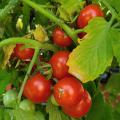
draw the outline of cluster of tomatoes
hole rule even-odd
[[[64,112],[70,116],[77,118],[78,118],[85,115],[89,110],[91,106],[92,102],[91,103],[91,98],[88,92],[83,87],[79,80],[78,80],[74,77],[68,73],[68,67],[66,64],[69,57],[70,53],[69,51],[63,50],[64,51],[59,51],[53,55],[49,61],[53,70],[53,78],[57,78],[58,82],[54,85],[53,89],[51,89],[52,87],[52,80],[48,80],[39,72],[38,71],[35,75],[28,79],[26,83],[24,88],[23,95],[24,96],[33,102],[37,104],[40,103],[45,102],[49,99],[52,94],[52,90],[53,92],[53,95],[56,101],[61,107]],[[92,4],[91,4],[87,6],[82,10],[81,9],[80,14],[77,20],[77,24],[78,28],[84,28],[92,18],[99,16],[99,17],[103,17],[104,15],[101,9],[98,5]],[[67,47],[71,45],[72,45],[72,39],[68,36],[65,33],[61,28],[58,27],[54,29],[53,34],[53,43],[61,47]],[[34,49],[30,48],[21,49],[22,46],[25,46],[22,44],[17,44],[14,50],[14,53],[19,59],[23,60],[30,59],[32,58],[34,53]],[[82,33],[83,37],[84,35],[84,33]],[[81,36],[81,32],[80,35]]]

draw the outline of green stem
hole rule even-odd
[[[38,41],[37,41],[30,39],[15,37],[17,38],[9,38],[4,40],[0,42],[0,47],[2,47],[6,45],[12,44],[21,43],[28,45],[31,45],[32,48],[37,48],[41,49],[50,50],[54,52],[56,52],[58,49],[56,46],[48,43],[41,43]]]
[[[111,20],[109,22],[109,27],[108,25],[109,29],[112,25],[115,19],[115,16],[112,16]]]
[[[39,48],[36,48],[35,51],[34,55],[31,61],[27,72],[23,82],[20,90],[18,96],[18,103],[21,101],[21,97],[24,89],[24,87],[31,72],[33,66],[37,57],[39,53]]]
[[[56,7],[52,5],[51,5],[40,5],[41,7],[46,8],[51,8],[49,9],[54,8]]]
[[[78,44],[77,41],[77,35],[75,34],[73,29],[72,29],[67,25],[60,19],[55,16],[54,14],[47,10],[42,7],[40,6],[42,5],[39,5],[29,0],[23,0],[24,2],[39,12],[48,18],[52,21],[54,22],[64,29],[67,34],[71,37],[76,45]]]
[[[120,19],[114,8],[105,0],[100,0],[111,12],[113,17],[119,20],[120,20]]]
[[[76,30],[75,31],[76,35],[77,34],[85,31],[82,29],[78,29]]]
[[[119,27],[120,25],[119,21],[118,23],[114,24],[113,27],[114,28]]]

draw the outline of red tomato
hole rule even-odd
[[[34,49],[30,48],[24,48],[26,49],[22,48],[24,45],[25,44],[16,44],[16,48],[15,46],[14,51],[15,56],[19,58],[20,59],[24,60],[31,59],[33,57],[34,53]]]
[[[36,103],[46,102],[50,96],[51,94],[51,82],[50,80],[46,80],[44,76],[43,76],[39,73],[37,73],[37,74],[30,78],[27,82],[24,88],[23,95],[33,102]]]
[[[84,89],[81,83],[76,78],[72,77],[66,77],[64,78],[59,81],[58,82],[54,87],[54,96],[57,102],[60,106],[72,106],[78,104],[78,103],[82,98],[84,93]]]
[[[66,51],[60,51],[58,52],[52,56],[52,57],[49,62],[51,64],[53,71],[53,76],[57,78],[57,79],[61,79],[66,76],[69,75],[68,70],[69,69],[67,65],[66,64],[67,61],[69,57],[70,52]]]
[[[64,107],[63,106],[63,111],[68,115],[75,118],[79,118],[83,116],[88,113],[91,107],[92,103],[91,98],[88,92],[85,90],[84,94],[84,98],[83,96],[82,100],[80,100],[78,104],[74,106]]]
[[[57,27],[57,29],[56,27],[54,31],[53,32],[53,39],[54,43],[58,45],[59,46],[63,47],[67,47],[71,45],[72,43],[72,39],[68,36],[66,35],[64,31]]]
[[[82,10],[81,10],[80,14],[77,20],[77,24],[79,28],[84,28],[88,23],[91,19],[98,16],[99,17],[103,17],[104,16],[103,12],[99,6],[94,4],[91,4],[87,6]]]

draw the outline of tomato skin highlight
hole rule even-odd
[[[50,80],[46,80],[46,78],[39,73],[37,73],[37,74],[30,78],[26,83],[24,88],[23,95],[30,100],[35,103],[39,103],[46,102],[49,98],[51,94],[51,88],[52,84]]]
[[[23,60],[31,59],[33,57],[34,53],[34,49],[32,48],[24,48],[26,49],[22,48],[24,45],[25,44],[16,44],[16,47],[14,49],[14,55],[20,59]]]
[[[97,17],[103,17],[104,16],[103,12],[99,6],[100,5],[93,4],[91,4],[87,6],[82,10],[81,9],[80,14],[77,20],[77,26],[80,28],[84,28],[92,18]]]
[[[67,36],[63,30],[58,27],[54,29],[53,34],[53,40],[55,44],[61,47],[67,47],[71,45],[72,43],[72,39],[68,36]]]
[[[57,103],[61,106],[72,106],[78,104],[78,103],[82,98],[84,93],[84,89],[81,83],[80,82],[80,81],[73,77],[66,77],[64,78],[59,81],[58,82],[54,87],[54,96]]]
[[[84,95],[82,100],[80,100],[78,104],[74,106],[68,107],[63,107],[63,109],[64,113],[65,113],[70,116],[75,118],[79,118],[82,117],[88,113],[91,107],[92,103],[91,98],[88,92],[85,90]]]
[[[64,77],[69,75],[68,70],[69,68],[66,64],[67,61],[69,57],[70,52],[66,51],[60,51],[56,53],[51,57],[51,58],[49,62],[51,64],[53,71],[53,77],[57,78],[58,79],[62,79]]]

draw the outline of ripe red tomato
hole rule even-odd
[[[69,57],[70,52],[66,51],[60,51],[58,52],[52,56],[52,57],[49,62],[51,64],[53,71],[53,76],[57,78],[57,79],[61,79],[66,76],[69,75],[68,70],[69,69],[67,65],[66,64],[67,61]]]
[[[59,81],[58,82],[54,87],[54,95],[55,99],[60,106],[72,106],[78,104],[78,103],[82,98],[84,93],[84,89],[81,83],[76,78],[72,77],[66,77],[64,78]]]
[[[56,27],[54,31],[53,32],[53,39],[54,43],[58,45],[59,46],[63,47],[67,47],[71,45],[72,43],[72,39],[68,36],[67,36],[63,30],[57,27],[57,29]]]
[[[88,92],[85,90],[84,94],[84,98],[83,96],[82,100],[80,100],[78,104],[74,106],[65,107],[67,106],[63,107],[63,111],[68,115],[75,118],[79,118],[83,116],[88,113],[91,107],[92,103],[91,98]]]
[[[98,16],[99,17],[103,17],[104,16],[103,12],[99,6],[94,4],[91,4],[87,6],[82,10],[81,10],[80,14],[77,20],[77,26],[80,28],[84,28],[88,23],[91,19]]]
[[[16,44],[16,47],[14,49],[14,55],[20,59],[23,60],[31,59],[33,57],[34,53],[34,49],[30,48],[24,48],[26,49],[22,48],[24,45],[25,44]]]
[[[36,103],[46,102],[50,96],[51,94],[51,82],[50,80],[46,80],[44,76],[43,76],[39,73],[37,73],[37,74],[30,78],[27,82],[24,88],[23,95],[33,102]]]

